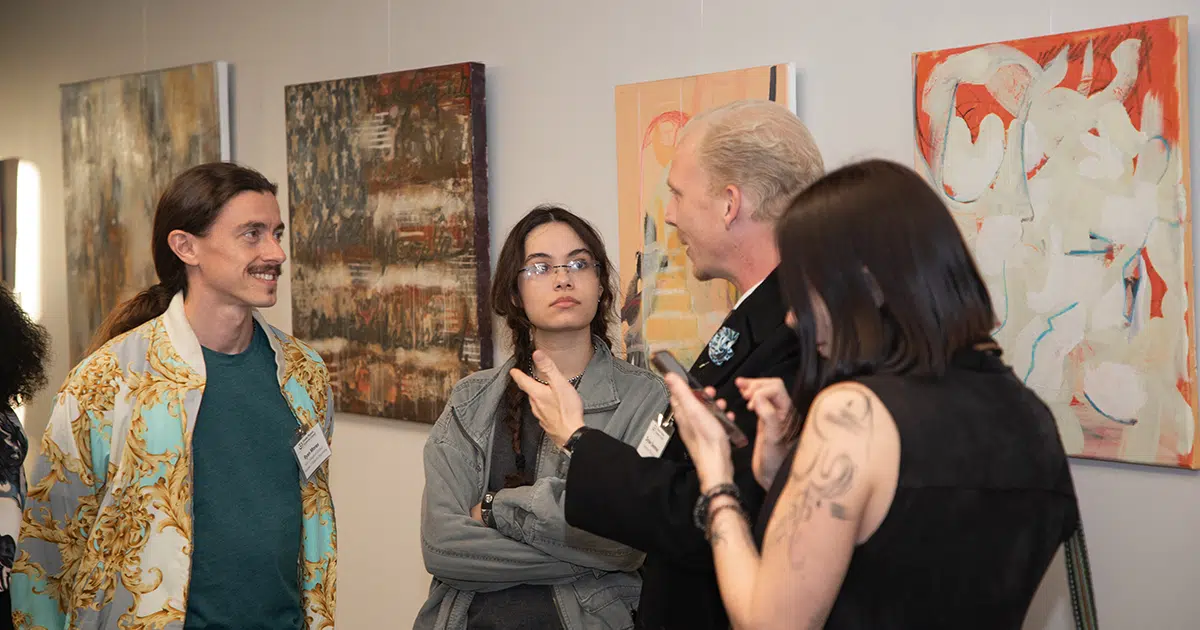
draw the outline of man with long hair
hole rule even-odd
[[[23,627],[109,629],[133,627],[184,628],[325,628],[333,625],[336,534],[327,476],[334,414],[327,368],[314,350],[268,324],[257,309],[273,305],[285,255],[281,245],[283,229],[275,185],[253,170],[229,163],[210,163],[185,170],[169,186],[156,207],[151,247],[159,282],[114,311],[98,332],[93,351],[74,369],[56,398],[33,478],[13,581],[14,616]]]

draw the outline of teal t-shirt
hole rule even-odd
[[[185,629],[291,630],[303,628],[304,619],[300,591],[300,561],[302,534],[301,473],[291,447],[299,424],[280,391],[274,354],[264,330],[256,323],[252,341],[244,353],[229,355],[202,348],[208,377],[192,438],[194,485],[194,544]]]

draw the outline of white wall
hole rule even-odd
[[[54,383],[66,376],[66,304],[59,83],[211,60],[231,61],[234,71],[234,156],[280,182],[286,182],[283,88],[289,84],[464,61],[487,63],[492,239],[497,243],[523,212],[542,200],[564,201],[593,220],[611,245],[617,237],[613,89],[616,84],[793,61],[800,73],[800,110],[832,165],[867,155],[912,160],[911,52],[1183,14],[1200,23],[1197,0],[1009,0],[1002,2],[924,0],[835,3],[823,0],[613,0],[586,3],[551,0],[468,1],[308,0],[111,0],[88,2],[0,0],[0,156],[31,160],[42,172],[44,213],[40,241],[44,322],[55,337]],[[1200,628],[1200,535],[1200,478],[1195,473],[1076,461],[1074,470],[1088,532],[1104,628]],[[342,414],[338,422],[333,475],[340,528],[339,625],[343,628],[406,627],[429,586],[418,547],[419,500],[423,481],[419,458],[427,427]],[[1035,606],[1029,627],[1068,628],[1064,575],[1058,567]],[[1191,26],[1191,102],[1200,110],[1199,27]],[[43,427],[49,396],[45,395],[29,409],[29,431],[35,444]],[[268,313],[273,322],[290,330],[289,285],[285,277],[280,304]]]

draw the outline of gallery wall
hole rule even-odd
[[[871,155],[911,162],[913,154],[911,52],[1177,15],[1191,18],[1191,129],[1200,129],[1200,47],[1200,5],[1193,0],[1013,0],[1002,2],[920,0],[835,3],[806,0],[614,0],[592,3],[539,0],[406,2],[401,0],[276,0],[188,2],[177,0],[107,0],[103,3],[0,0],[0,158],[20,157],[38,168],[42,186],[39,234],[21,233],[41,245],[36,259],[17,262],[38,267],[35,310],[55,338],[52,382],[60,383],[68,368],[59,84],[211,60],[232,64],[233,157],[285,183],[284,85],[465,61],[486,63],[492,241],[496,244],[525,211],[544,200],[565,203],[593,221],[611,245],[617,238],[613,87],[619,84],[783,62],[798,68],[799,110],[832,165]],[[1200,476],[1191,472],[1075,460],[1073,469],[1087,527],[1101,620],[1106,628],[1186,629],[1200,625],[1200,600],[1193,592],[1200,579]],[[338,418],[332,476],[339,523],[339,627],[352,629],[407,626],[426,595],[429,580],[421,561],[418,531],[423,472],[419,461],[428,426],[342,414]],[[1038,598],[1028,628],[1069,628],[1063,570],[1056,566]],[[34,444],[40,439],[49,407],[49,391],[26,410],[26,427]],[[266,313],[274,324],[290,330],[289,281],[284,275],[279,304]]]

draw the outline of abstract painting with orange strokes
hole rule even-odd
[[[669,350],[685,365],[692,365],[739,297],[733,285],[723,280],[702,282],[693,277],[691,265],[674,229],[664,222],[664,212],[671,197],[666,182],[679,132],[691,117],[716,106],[743,99],[767,99],[782,103],[795,112],[795,88],[793,68],[788,64],[768,66],[618,86],[615,90],[617,149],[620,261],[623,301],[620,311],[623,345],[629,362],[646,367],[650,351]]]
[[[996,335],[1015,374],[1039,394],[1053,411],[1067,452],[1077,457],[1199,469],[1193,286],[1193,262],[1187,95],[1187,21],[1184,16],[1035,38],[915,54],[914,60],[915,164],[952,210],[988,284],[999,321]]]
[[[112,309],[158,281],[151,256],[151,234],[158,197],[175,176],[193,165],[230,159],[228,69],[224,62],[212,62],[73,83],[61,86],[61,100],[70,364],[81,360],[97,328]]]

